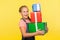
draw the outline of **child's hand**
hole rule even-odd
[[[38,34],[36,35],[44,35],[44,30],[40,31],[39,29],[36,33]]]

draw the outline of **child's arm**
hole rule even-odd
[[[38,31],[34,33],[27,33],[26,30],[26,24],[22,19],[19,24],[20,29],[23,36],[24,37],[32,37],[32,36],[44,34],[44,31]]]
[[[34,33],[26,33],[26,28],[24,27],[20,27],[23,37],[32,37],[32,36],[44,34],[44,32],[42,31],[38,31]]]

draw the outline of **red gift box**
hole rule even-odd
[[[31,21],[31,22],[35,22],[35,13],[36,13],[36,16],[37,22],[42,22],[42,17],[41,12],[36,12],[32,12],[30,13]]]

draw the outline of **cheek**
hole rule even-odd
[[[23,11],[23,15],[26,15],[25,11],[24,13]]]
[[[27,15],[28,13],[29,12],[24,12],[23,15]]]
[[[22,16],[23,15],[26,13],[22,12]]]

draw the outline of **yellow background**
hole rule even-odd
[[[43,22],[47,22],[48,28],[49,29],[47,34],[46,34],[43,36],[36,36],[36,40],[60,40],[60,0],[0,0],[0,40],[21,40],[21,34],[18,23],[19,23],[19,21],[21,17],[21,16],[18,11],[19,7],[22,5],[27,5],[31,13],[32,9],[31,7],[33,3],[40,3],[41,5],[41,10],[42,14]]]

